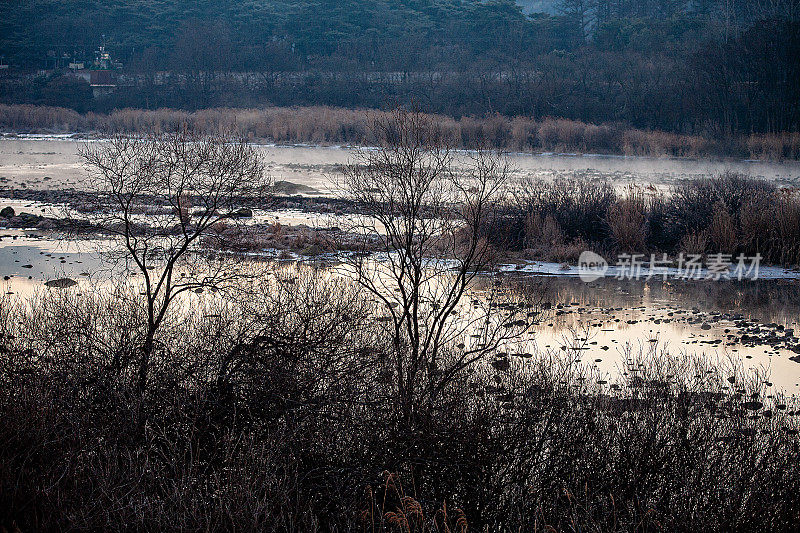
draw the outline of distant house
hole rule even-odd
[[[113,92],[117,86],[116,73],[115,71],[122,68],[122,64],[113,60],[110,54],[105,48],[105,46],[101,46],[96,52],[95,60],[90,65],[87,70],[85,62],[75,60],[69,63],[71,74],[88,82],[92,88],[93,92],[95,98]]]

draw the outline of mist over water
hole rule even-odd
[[[511,153],[507,155],[512,165],[514,177],[550,179],[557,177],[598,178],[608,179],[618,186],[627,184],[665,186],[682,179],[713,176],[731,171],[769,180],[785,186],[800,185],[800,162],[784,162],[676,159],[593,155]],[[8,188],[53,189],[84,189],[86,174],[78,155],[79,148],[86,142],[99,142],[55,137],[38,136],[34,138],[0,138],[0,187]],[[339,168],[351,161],[355,148],[341,147],[260,145],[259,149],[265,161],[267,171],[275,181],[286,181],[313,188],[322,194],[330,192]]]

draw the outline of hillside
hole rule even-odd
[[[55,56],[90,56],[104,41],[123,62],[140,61],[145,55],[148,61],[165,62],[186,36],[212,37],[211,41],[226,46],[236,68],[258,68],[263,54],[295,56],[286,60],[303,63],[310,57],[328,56],[349,48],[369,62],[396,55],[391,52],[399,42],[415,41],[426,51],[439,47],[463,47],[474,53],[483,53],[497,46],[496,32],[525,26],[525,16],[513,0],[424,0],[409,2],[394,0],[243,0],[196,1],[170,0],[155,2],[144,0],[29,0],[22,3],[3,2],[0,6],[0,53],[19,68],[40,68]]]
[[[800,28],[798,0],[775,0],[767,3],[742,0],[649,0],[638,2],[611,0],[231,0],[28,0],[0,3],[0,58],[10,66],[0,77],[0,103],[48,105],[103,112],[126,107],[196,109],[213,107],[316,106],[386,108],[401,102],[455,117],[493,115],[565,118],[593,123],[622,123],[636,128],[715,136],[796,131],[800,126]],[[96,91],[82,77],[69,75],[69,65],[95,66],[96,51],[104,44],[120,90]]]

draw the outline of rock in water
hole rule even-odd
[[[0,217],[10,218],[15,216],[15,212],[13,208],[9,206],[4,208],[0,211]]]
[[[253,214],[252,210],[247,208],[242,208],[232,213],[232,217],[235,218],[250,218],[254,215]]]
[[[47,286],[53,288],[60,288],[60,289],[72,287],[78,284],[75,280],[68,278],[63,278],[49,281],[44,284]]]

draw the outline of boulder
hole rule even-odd
[[[15,216],[15,212],[13,208],[9,206],[0,210],[0,217],[9,218],[11,218]]]

